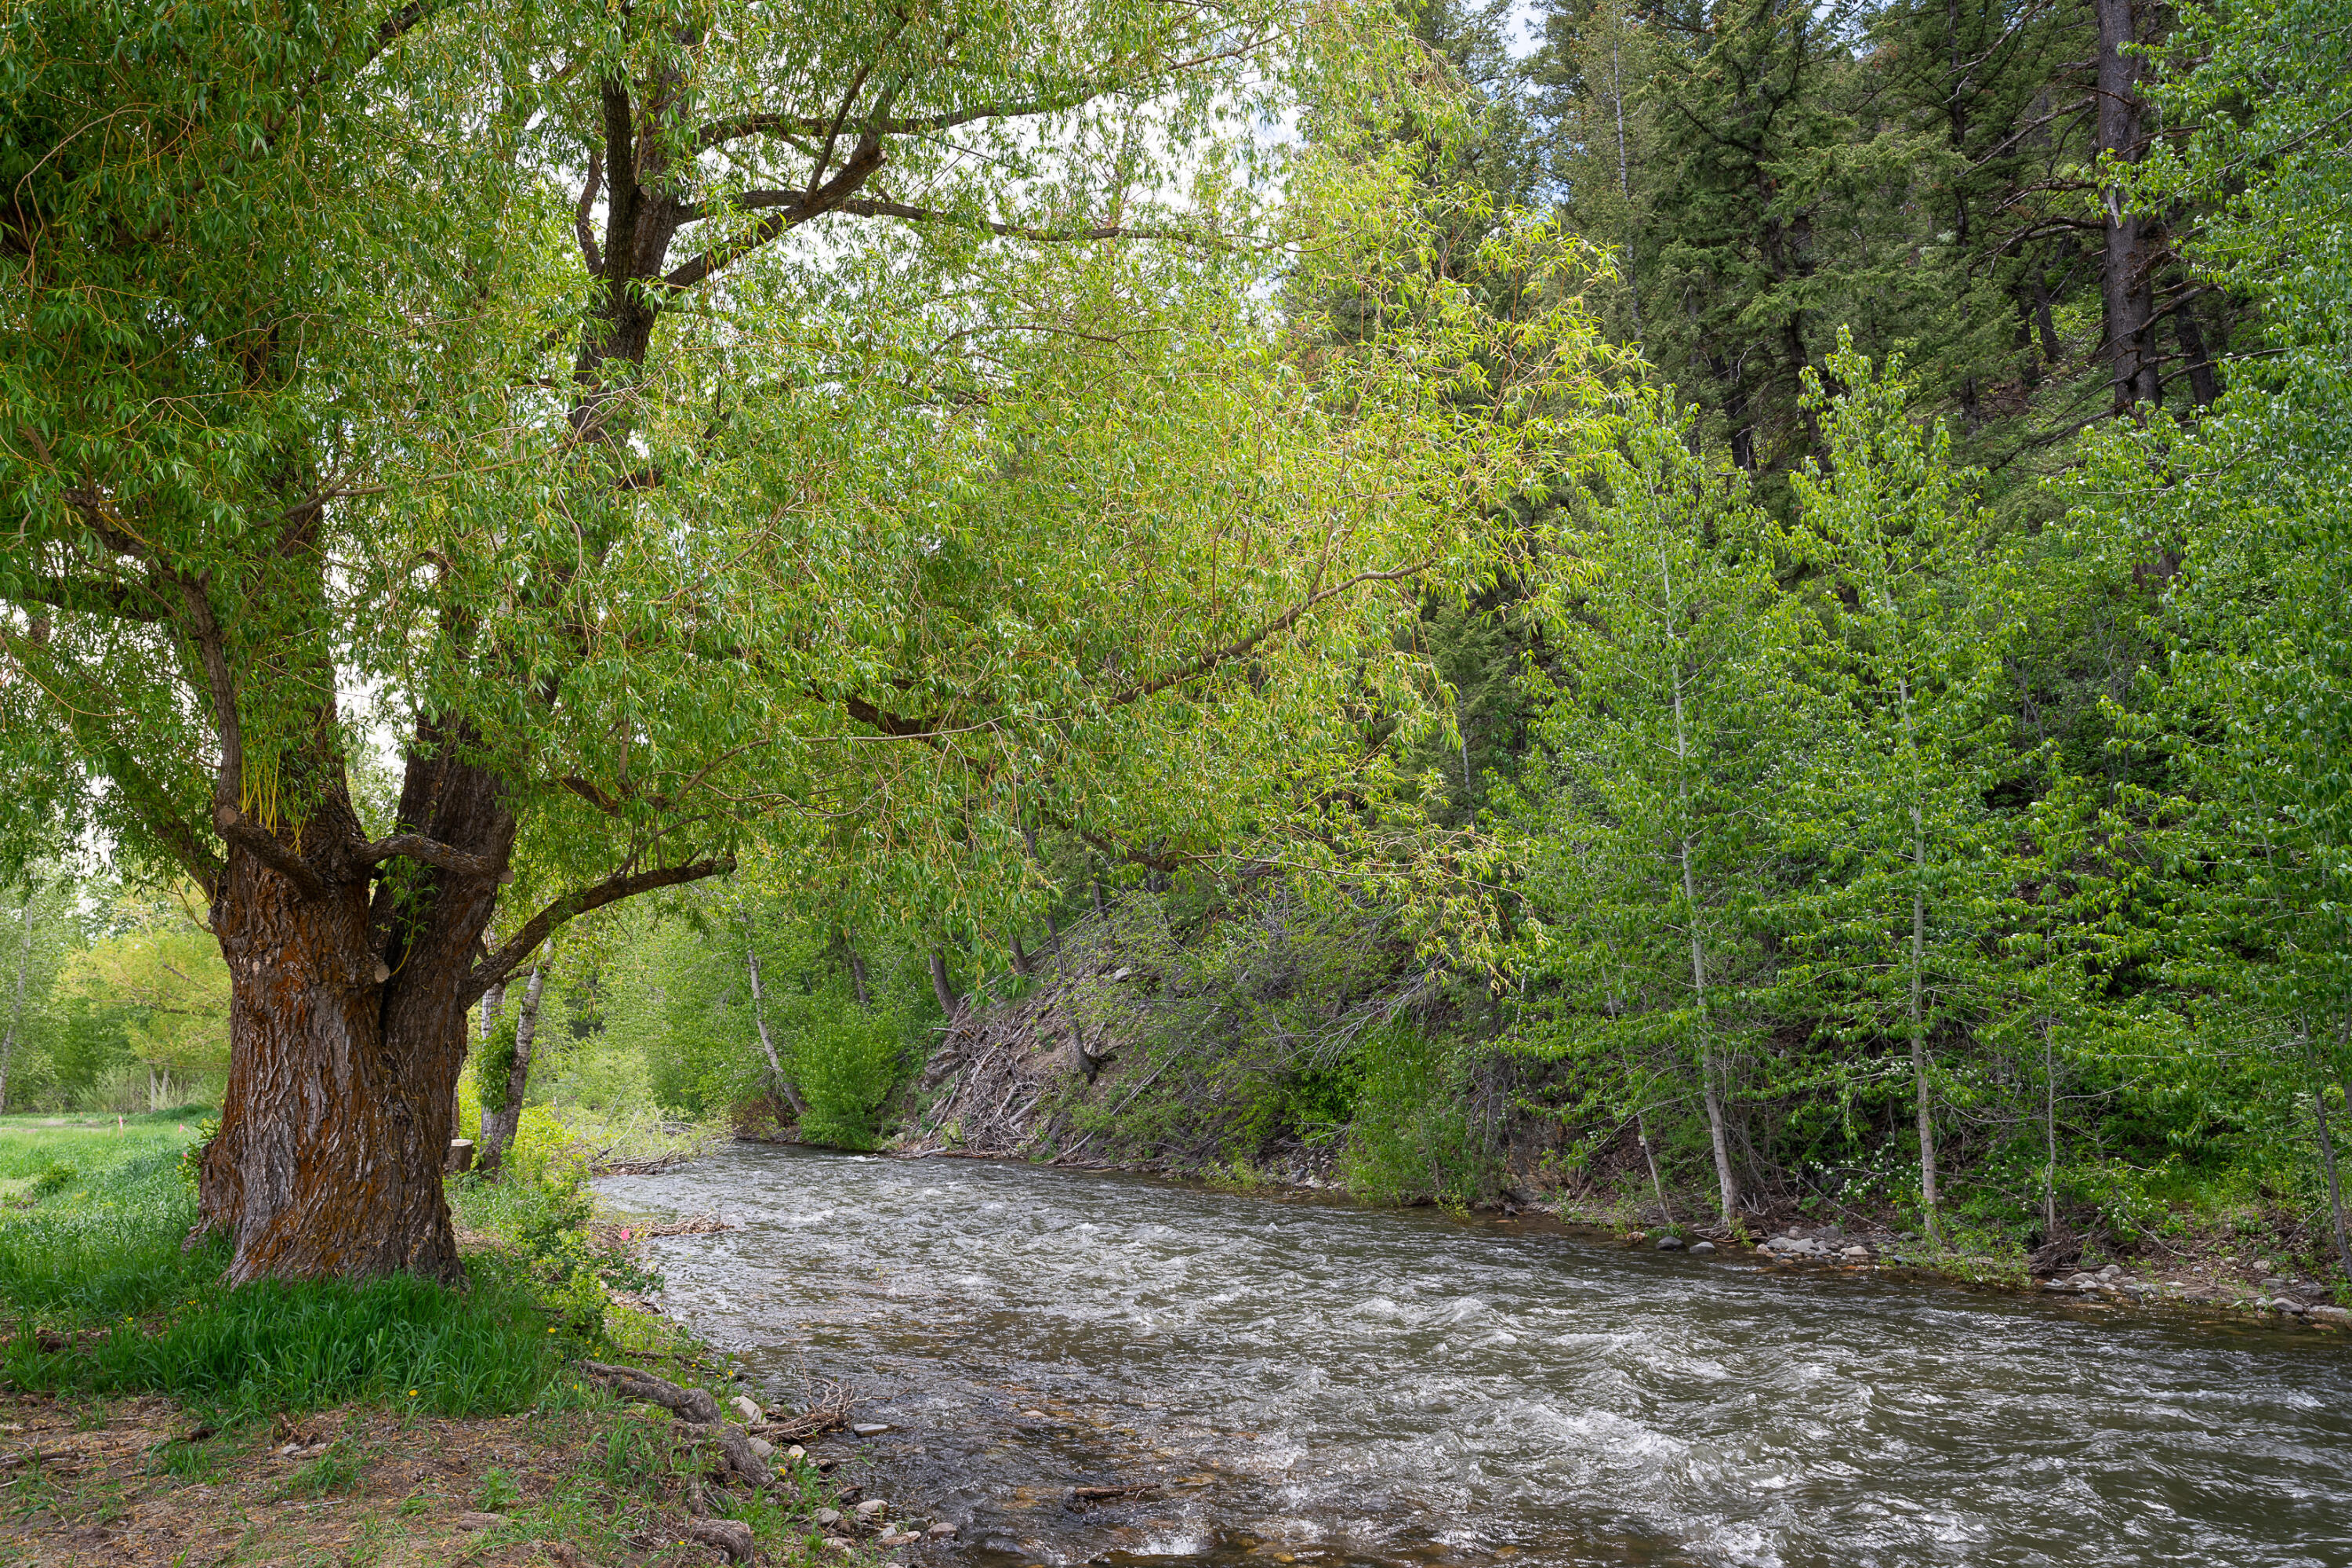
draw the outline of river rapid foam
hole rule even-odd
[[[1767,1271],[1739,1260],[1623,1251],[1542,1222],[1368,1210],[1329,1201],[1221,1193],[1139,1178],[949,1159],[902,1161],[741,1145],[671,1172],[601,1182],[611,1203],[658,1218],[716,1209],[740,1228],[651,1242],[667,1310],[742,1363],[771,1397],[790,1404],[809,1380],[850,1382],[864,1420],[893,1428],[863,1443],[867,1489],[897,1519],[954,1521],[958,1540],[919,1552],[992,1568],[1018,1564],[1423,1563],[1845,1565],[2352,1565],[2352,1347],[2309,1332],[2105,1316],[1927,1281]],[[1134,1498],[1072,1499],[1071,1488],[1158,1487]]]

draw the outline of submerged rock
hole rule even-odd
[[[1706,1240],[1701,1240],[1692,1244],[1688,1249],[1693,1255],[1711,1254],[1718,1250],[1714,1243]]]

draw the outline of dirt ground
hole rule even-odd
[[[212,1435],[168,1399],[63,1401],[47,1395],[0,1394],[0,1563],[194,1567],[231,1564],[405,1568],[647,1568],[728,1562],[720,1550],[685,1539],[691,1482],[669,1469],[667,1424],[629,1414],[572,1412],[452,1420],[359,1407],[331,1411],[267,1427]],[[848,1563],[805,1519],[831,1492],[813,1471],[762,1502],[764,1561]]]

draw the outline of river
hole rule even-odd
[[[1612,1565],[2352,1564],[2352,1349],[2332,1335],[2088,1310],[1910,1279],[1766,1269],[1748,1260],[1634,1251],[1539,1220],[1370,1210],[1310,1197],[1236,1194],[1133,1177],[948,1159],[902,1161],[741,1145],[667,1173],[601,1182],[613,1204],[655,1218],[716,1210],[740,1228],[652,1242],[668,1310],[741,1362],[769,1398],[794,1403],[814,1380],[851,1383],[860,1419],[893,1428],[840,1449],[894,1519],[954,1521],[961,1537],[915,1555],[974,1564],[1608,1564]],[[1068,1489],[1143,1483],[1159,1492],[1080,1507]]]

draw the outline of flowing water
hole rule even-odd
[[[741,1363],[771,1399],[793,1402],[813,1380],[851,1383],[861,1420],[892,1430],[834,1447],[893,1519],[958,1522],[958,1542],[915,1553],[977,1564],[2352,1564],[2352,1351],[2330,1335],[2106,1313],[1908,1279],[1768,1270],[1748,1261],[1634,1251],[1541,1222],[1373,1211],[1313,1199],[1214,1193],[1145,1179],[942,1159],[906,1162],[740,1146],[684,1168],[602,1184],[621,1207],[657,1218],[716,1209],[740,1228],[654,1242],[668,1308]],[[1131,1499],[1072,1499],[1074,1487],[1158,1486]]]

